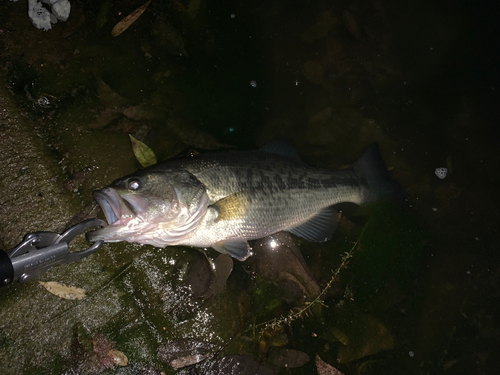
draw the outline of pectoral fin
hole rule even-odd
[[[238,192],[220,200],[215,203],[212,207],[216,209],[218,213],[218,217],[217,220],[235,220],[240,219],[244,217],[249,203],[249,197],[243,192]]]
[[[246,260],[251,254],[251,248],[247,241],[243,240],[236,239],[234,240],[221,241],[211,245],[214,249],[221,253],[227,253],[232,257],[242,261]]]
[[[290,232],[311,242],[324,242],[330,239],[337,228],[341,215],[338,211],[330,207],[328,207],[321,210],[312,218],[300,225],[288,230]]]

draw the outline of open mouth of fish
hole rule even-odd
[[[148,200],[140,196],[136,195],[122,196],[114,189],[109,187],[104,189],[95,191],[93,194],[94,198],[100,206],[105,216],[108,223],[107,227],[103,228],[87,233],[87,239],[94,242],[100,240],[108,242],[117,242],[132,239],[143,227],[148,225],[147,221],[143,218],[149,204]]]
[[[93,194],[94,198],[100,206],[104,214],[109,225],[112,226],[124,225],[134,218],[139,217],[145,212],[148,206],[148,200],[136,195],[125,197],[118,194],[114,188],[106,188],[104,189],[95,191]]]

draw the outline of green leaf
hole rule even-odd
[[[133,151],[135,156],[139,162],[143,167],[147,167],[157,163],[156,155],[154,153],[147,145],[140,141],[136,139],[131,135],[129,134],[132,146]]]

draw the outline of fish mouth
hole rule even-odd
[[[88,233],[88,239],[92,241],[103,240],[109,242],[115,242],[123,240],[121,233],[133,219],[138,219],[143,222],[143,215],[147,210],[149,203],[147,199],[137,195],[124,196],[119,194],[115,189],[109,187],[104,189],[94,191],[92,195],[101,208],[108,223],[108,227],[104,228]]]
[[[94,191],[93,196],[101,208],[104,214],[109,225],[115,224],[121,216],[121,210],[120,205],[121,197],[112,189],[103,189],[102,191],[100,190]]]

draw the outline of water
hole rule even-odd
[[[41,280],[63,282],[86,289],[90,297],[77,303],[49,295],[36,281],[0,290],[0,367],[3,373],[67,373],[70,369],[82,373],[150,371],[185,374],[156,359],[157,346],[183,338],[198,339],[224,349],[198,369],[217,368],[221,356],[244,355],[249,366],[261,361],[276,373],[316,374],[315,355],[346,374],[387,374],[494,373],[498,368],[499,327],[498,194],[498,26],[495,5],[447,2],[246,2],[151,2],[143,15],[118,37],[111,37],[111,28],[142,3],[73,0],[70,18],[46,33],[31,26],[25,2],[0,3],[0,34],[4,109],[8,112],[0,125],[3,140],[10,139],[2,148],[1,246],[12,248],[28,230],[62,230],[65,222],[92,203],[91,192],[136,169],[128,133],[150,145],[160,160],[191,150],[220,149],[229,146],[252,150],[273,139],[286,136],[295,143],[303,160],[314,167],[338,168],[353,162],[371,142],[378,142],[391,173],[407,190],[411,207],[404,213],[382,204],[361,208],[345,207],[345,217],[332,241],[318,245],[295,239],[307,265],[290,253],[279,273],[254,260],[235,264],[224,291],[213,294],[205,280],[213,278],[206,259],[191,249],[158,249],[111,243],[86,261],[50,270]],[[129,358],[130,366],[111,370],[87,360],[98,356],[91,343],[96,334],[103,334]],[[305,305],[299,294],[325,288],[343,258],[354,247],[353,256],[323,297],[325,307],[317,304],[292,322],[291,315]],[[285,348],[307,353],[310,362],[286,371],[275,357],[285,356]],[[261,330],[280,317],[289,323],[272,330]],[[447,168],[447,174],[435,175],[437,168]]]

